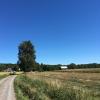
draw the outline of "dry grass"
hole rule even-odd
[[[0,72],[0,75],[9,75],[9,72]]]
[[[86,81],[88,80],[95,81],[100,81],[100,73],[84,73],[70,72],[71,73],[67,72],[30,72],[32,73],[28,73],[27,75],[32,78],[34,78],[38,77],[39,78],[40,77],[45,79],[46,77],[46,79],[49,78],[61,80],[66,80],[70,79],[75,78]]]
[[[9,72],[0,72],[0,79],[7,77],[9,74]]]
[[[29,99],[25,99],[28,97],[35,96],[39,99],[35,99],[33,100],[63,100],[67,99],[68,100],[72,100],[74,97],[74,100],[99,100],[100,96],[100,73],[96,72],[94,74],[92,70],[92,73],[91,71],[86,73],[86,70],[84,74],[82,70],[80,72],[76,70],[69,71],[71,72],[65,72],[67,71],[61,72],[63,71],[57,72],[58,71],[52,72],[32,72],[24,74],[18,77],[17,78],[15,82],[16,87],[16,91],[17,97],[21,97],[25,98],[21,100],[31,100]],[[20,93],[22,94],[24,95],[20,95]],[[27,97],[23,96],[26,95]],[[38,98],[42,98],[40,99]],[[23,94],[24,93],[26,94]]]
[[[83,69],[73,69],[61,70],[58,72],[74,72],[83,73],[81,72],[86,73],[100,73],[100,68],[87,68]],[[57,69],[57,71],[58,71],[58,70]]]
[[[69,83],[71,86],[77,87],[77,86],[85,88],[87,88],[91,91],[94,91],[100,93],[100,73],[85,73],[81,72],[83,73],[74,72],[72,71],[73,72],[68,73],[70,72],[35,72],[31,73],[33,72],[27,74],[28,77],[32,79],[41,79],[47,81],[48,83],[57,84],[57,82],[59,87],[61,84]]]
[[[20,71],[21,72],[16,72],[16,75],[19,75],[24,73]]]

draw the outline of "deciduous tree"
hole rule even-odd
[[[35,62],[36,64],[35,60],[36,56],[35,55],[35,50],[33,44],[32,45],[31,41],[24,41],[19,45],[18,50],[19,48],[18,57],[18,64],[21,70],[25,72],[28,72],[33,70],[35,66]]]

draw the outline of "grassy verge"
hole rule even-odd
[[[3,78],[7,77],[9,74],[8,72],[0,72],[0,80]]]
[[[99,100],[99,99],[95,97],[93,91],[91,94],[91,91],[86,90],[88,89],[84,89],[81,87],[73,86],[72,88],[72,85],[67,82],[64,83],[59,81],[53,80],[53,81],[45,79],[39,78],[31,78],[28,76],[24,75],[21,75],[17,76],[14,83],[15,89],[17,100]]]

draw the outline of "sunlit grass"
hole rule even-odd
[[[23,99],[21,98],[27,98],[26,100],[92,100],[93,97],[90,94],[90,93],[84,90],[82,90],[79,86],[78,88],[72,87],[67,84],[63,84],[57,85],[60,83],[54,82],[47,83],[47,81],[39,79],[33,79],[33,80],[25,76],[19,76],[21,77],[17,77],[15,81],[15,87],[17,99],[25,100]],[[21,95],[20,93],[19,91],[21,91]]]
[[[0,72],[0,80],[3,78],[7,77],[9,74],[9,72]]]
[[[0,75],[9,75],[9,72],[0,72]]]
[[[24,73],[20,71],[21,72],[16,72],[16,75],[19,75]]]
[[[17,98],[21,100],[33,100],[32,98],[34,98],[34,100],[95,100],[99,100],[100,96],[100,73],[85,73],[69,72],[71,73],[63,72],[31,72],[29,73],[23,74],[18,76],[15,81],[15,87]],[[22,95],[19,94],[21,93]],[[23,98],[25,99],[22,99]]]

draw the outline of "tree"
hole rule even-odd
[[[35,62],[36,64],[35,59],[36,59],[34,47],[31,42],[32,41],[24,41],[19,45],[18,50],[19,48],[18,57],[19,61],[18,59],[18,64],[21,70],[25,72],[27,72],[32,71],[35,66]]]
[[[75,69],[76,68],[76,64],[72,63],[71,64],[66,66],[68,66],[68,69]]]

